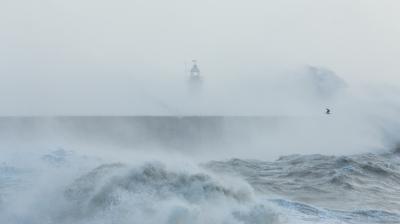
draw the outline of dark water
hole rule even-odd
[[[236,159],[224,162],[211,162],[206,165],[214,171],[238,175],[247,181],[257,192],[279,198],[275,202],[280,205],[288,207],[310,216],[336,218],[344,222],[357,223],[369,222],[374,223],[399,223],[400,201],[400,156],[396,153],[378,154],[364,154],[349,156],[299,155],[283,156],[279,160],[272,162],[240,160]]]

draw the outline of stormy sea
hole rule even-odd
[[[400,224],[400,0],[204,0],[0,0],[0,224]]]
[[[311,148],[319,149],[322,145],[308,144],[307,153],[294,154],[287,150],[289,145],[296,149],[306,145],[295,139],[295,134],[300,135],[303,130],[279,129],[292,122],[297,126],[311,122],[309,118],[269,117],[60,117],[54,118],[22,117],[5,117],[0,119],[1,150],[0,167],[0,223],[15,224],[71,224],[126,224],[139,223],[143,224],[208,223],[266,224],[273,223],[349,223],[353,224],[378,223],[400,223],[400,155],[398,147],[394,145],[372,151],[356,150],[338,154],[315,153]],[[324,139],[323,133],[318,136],[324,141],[347,141],[350,132],[343,130],[344,135],[336,135],[339,139]],[[331,117],[322,116],[318,122],[333,129],[336,123]],[[283,130],[287,139],[281,142],[271,142]],[[365,137],[365,133],[350,136],[360,142]],[[314,131],[309,137],[316,137]],[[346,147],[339,144],[332,147]]]

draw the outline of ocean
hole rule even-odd
[[[280,123],[298,118],[272,117],[61,117],[57,118],[9,117],[0,119],[1,154],[0,161],[0,223],[15,224],[71,224],[94,224],[223,223],[243,224],[280,223],[349,223],[353,224],[376,223],[400,223],[400,152],[395,146],[377,150],[353,151],[334,153],[320,149],[320,153],[292,153],[284,148],[274,149],[279,143],[267,144],[269,134],[282,131]],[[305,148],[304,142],[298,142],[293,138],[291,147]],[[259,139],[252,138],[257,132]]]

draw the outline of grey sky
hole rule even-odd
[[[26,0],[1,0],[0,8],[0,98],[3,109],[1,114],[31,114],[84,113],[90,101],[92,111],[107,111],[111,114],[123,111],[132,94],[141,95],[163,95],[167,93],[178,102],[185,103],[179,91],[165,88],[175,88],[173,83],[184,79],[184,62],[195,58],[199,60],[203,73],[210,79],[219,79],[218,84],[239,76],[268,76],[276,70],[291,70],[303,65],[324,66],[336,71],[343,78],[366,82],[385,82],[393,84],[400,83],[398,61],[400,57],[400,2],[396,0],[342,0],[326,1],[308,0],[284,1],[256,0],[247,1],[209,0],[198,1],[186,0],[138,0],[134,1],[76,0],[63,1],[49,0],[32,1]],[[104,103],[112,103],[116,110],[105,108]],[[153,88],[164,89],[157,93]],[[145,83],[153,83],[146,88]],[[133,111],[138,108],[131,108],[127,111]]]

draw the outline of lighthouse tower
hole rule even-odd
[[[190,74],[189,81],[190,85],[189,85],[191,90],[197,91],[201,88],[202,82],[202,77],[200,74],[200,70],[196,60],[192,60],[193,64],[191,69],[190,70]]]
[[[190,73],[191,79],[200,79],[200,70],[197,64],[197,61],[196,60],[192,60],[193,64],[192,69],[191,67]]]

